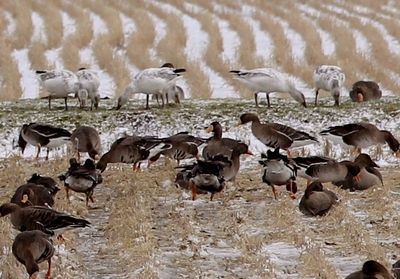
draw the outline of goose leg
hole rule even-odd
[[[48,102],[49,110],[51,110],[51,96],[48,96]]]
[[[166,102],[167,105],[169,105],[169,99],[168,94],[169,93],[165,94]]]
[[[49,153],[50,149],[48,147],[46,151],[46,156],[45,160],[47,161],[49,158]]]
[[[41,146],[39,143],[37,146],[37,150],[36,159],[40,158],[39,157],[39,155],[41,150]]]
[[[319,92],[319,90],[317,87],[315,94],[315,106],[318,106],[318,101],[317,100]]]
[[[51,259],[52,258],[48,259],[48,268],[47,272],[45,276],[45,279],[51,279]]]
[[[256,92],[254,93],[255,99],[255,104],[257,108],[259,107],[258,104],[258,92]]]
[[[65,102],[65,110],[67,111],[68,110],[67,101],[67,97],[64,98]]]
[[[160,95],[162,103],[161,107],[164,108],[164,104],[165,106],[164,101],[164,95],[162,94]]]
[[[296,199],[296,196],[293,192],[293,181],[290,181],[290,194],[289,195],[291,199]]]
[[[213,201],[214,193],[211,193],[210,200],[211,201]]]
[[[70,203],[69,190],[69,188],[67,187],[65,187],[66,196],[69,203]]]
[[[273,195],[274,195],[274,199],[277,200],[276,190],[274,186],[275,185],[270,186],[272,187]]]
[[[149,109],[149,94],[147,94],[146,99],[146,109]]]
[[[192,194],[192,200],[194,201],[196,199],[197,193],[197,188],[195,184],[191,181],[189,181],[189,189],[191,190]]]
[[[269,93],[266,93],[266,95],[268,107],[268,108],[272,107],[270,105],[270,102]]]

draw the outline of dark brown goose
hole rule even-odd
[[[75,158],[71,158],[70,161],[70,166],[67,172],[59,176],[60,180],[64,182],[64,184],[68,201],[69,201],[69,189],[79,193],[85,193],[86,197],[86,206],[88,206],[89,199],[93,204],[94,200],[93,193],[96,186],[102,183],[102,176],[97,172],[95,164],[93,160],[88,159],[82,165],[77,162]]]
[[[358,176],[360,179],[356,180],[349,178],[343,181],[335,182],[334,184],[344,189],[350,189],[351,191],[358,190],[365,190],[371,187],[379,184],[383,186],[383,181],[382,176],[378,169],[379,167],[371,158],[368,154],[362,153],[354,160],[355,164],[360,167],[360,172]]]
[[[50,149],[60,146],[69,142],[70,141],[71,133],[64,129],[55,127],[51,125],[45,124],[31,123],[29,124],[24,124],[21,129],[19,135],[18,144],[22,151],[22,155],[24,153],[27,143],[28,143],[38,148],[36,158],[38,158],[40,153],[41,147],[47,147],[46,160],[48,160],[49,154]]]
[[[101,142],[100,137],[98,132],[95,128],[87,126],[80,126],[72,132],[71,137],[71,141],[74,149],[78,155],[78,160],[80,160],[80,152],[87,152],[90,158],[94,160],[98,160],[101,153]]]
[[[50,240],[48,235],[39,230],[34,230],[32,231],[27,231],[19,233],[14,240],[12,247],[12,253],[20,263],[24,265],[28,274],[30,279],[36,279],[39,273],[39,263],[46,261],[48,262],[48,269],[44,279],[51,279],[51,259],[54,254],[55,249],[54,248],[51,240]]]
[[[382,92],[379,87],[379,86],[376,82],[372,81],[358,81],[353,84],[352,89],[349,93],[350,99],[354,102],[361,102],[380,99],[382,96]]]
[[[35,230],[39,230],[53,235],[55,230],[89,226],[91,224],[84,219],[77,218],[63,213],[61,213],[47,207],[37,206],[32,206],[21,208],[19,205],[11,203],[5,203],[0,206],[0,217],[3,217],[9,214],[11,214],[10,220],[14,227],[20,231]]]
[[[360,154],[362,148],[367,148],[371,146],[378,145],[388,144],[390,148],[395,154],[395,156],[400,157],[400,151],[399,149],[400,145],[398,141],[389,131],[383,130],[379,130],[375,125],[365,122],[361,122],[359,123],[355,123],[338,126],[332,126],[327,129],[320,132],[321,135],[326,136],[333,142],[338,144],[344,143],[354,147],[356,152]]]
[[[304,194],[299,204],[299,208],[302,213],[309,216],[323,215],[327,213],[334,204],[337,203],[338,198],[334,192],[324,189],[322,183],[315,181],[308,185]]]
[[[306,174],[306,169],[312,165],[324,164],[330,162],[336,162],[336,160],[334,159],[322,156],[313,156],[303,157],[300,156],[292,158],[298,168],[297,172],[297,176],[302,177],[307,180],[307,185],[309,185],[311,180],[313,180],[313,178]]]
[[[279,153],[279,148],[276,148],[273,152],[268,150],[266,155],[261,153],[261,159],[259,162],[263,167],[263,172],[262,181],[272,187],[273,194],[275,199],[277,199],[276,191],[275,186],[285,185],[287,190],[290,191],[290,198],[295,199],[295,194],[297,191],[296,177],[297,175],[297,167],[294,162],[288,159],[288,157]]]
[[[10,201],[12,203],[17,204],[22,207],[29,206],[47,206],[52,207],[54,204],[54,195],[45,186],[32,183],[28,183],[18,187],[15,192]]]
[[[237,147],[241,142],[241,141],[230,138],[222,138],[222,127],[220,123],[216,121],[211,123],[207,129],[207,132],[212,132],[213,134],[212,138],[208,141],[206,146],[203,148],[202,155],[205,160],[207,160],[218,154],[226,155],[226,156],[230,157],[232,152],[233,148]]]
[[[376,261],[372,260],[369,260],[364,263],[362,269],[359,271],[354,272],[347,276],[345,279],[393,279],[388,270],[381,264]]]
[[[281,124],[275,123],[261,123],[257,115],[252,113],[244,113],[240,117],[239,125],[244,124],[251,122],[251,130],[254,136],[264,144],[269,147],[274,148],[279,148],[287,151],[289,156],[290,156],[289,148],[298,147],[314,143],[318,143],[317,139],[305,132],[299,131],[290,127]]]
[[[52,178],[47,176],[43,176],[36,173],[34,173],[31,177],[31,178],[27,180],[28,183],[32,183],[41,185],[47,188],[49,191],[53,196],[61,189],[57,187],[57,182]]]
[[[359,180],[360,167],[353,162],[344,160],[346,161],[337,162],[333,161],[329,161],[325,163],[315,164],[311,165],[306,169],[305,174],[312,178],[312,180],[321,182],[322,183],[330,182],[335,183],[345,180],[349,179],[353,179],[357,181]]]

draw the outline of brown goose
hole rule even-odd
[[[45,186],[32,183],[28,183],[18,187],[15,192],[10,201],[12,203],[17,204],[22,207],[29,206],[48,206],[52,207],[54,204],[54,196]]]
[[[72,132],[71,137],[71,141],[74,149],[78,154],[78,160],[80,160],[80,152],[87,152],[90,157],[94,160],[98,160],[101,153],[101,142],[100,137],[98,132],[95,128],[87,126],[80,126]]]
[[[334,184],[344,189],[350,189],[351,191],[358,190],[364,190],[369,188],[375,185],[381,184],[383,187],[383,181],[381,173],[375,168],[380,168],[376,163],[372,161],[371,157],[367,154],[361,153],[354,161],[355,164],[360,167],[360,172],[358,176],[359,177],[358,181],[354,180],[355,179],[348,178],[344,181],[336,182]]]
[[[307,180],[307,185],[309,185],[310,181],[314,179],[305,173],[308,167],[312,165],[322,164],[330,162],[336,162],[336,160],[334,159],[322,156],[315,156],[301,157],[300,156],[292,158],[298,168],[297,173],[298,176],[303,178]]]
[[[86,197],[86,204],[87,208],[89,200],[94,203],[93,191],[97,185],[102,183],[102,178],[101,174],[97,173],[95,163],[91,159],[87,159],[83,165],[78,163],[74,157],[70,161],[70,166],[67,172],[59,176],[59,180],[64,181],[64,183],[67,199],[69,202],[69,189],[79,193],[85,193]]]
[[[395,278],[396,279],[400,279],[400,260],[399,260],[393,264],[392,267],[392,273],[394,274]]]
[[[382,93],[377,83],[373,81],[358,81],[353,84],[352,89],[349,93],[350,97],[353,102],[361,102],[380,99],[382,97]]]
[[[240,117],[239,125],[244,124],[251,122],[251,130],[254,136],[264,144],[269,147],[274,148],[279,148],[287,151],[289,156],[290,156],[289,148],[294,147],[298,147],[314,143],[318,143],[318,140],[314,137],[305,132],[299,131],[287,126],[281,124],[275,123],[260,123],[259,117],[253,113],[244,113]]]
[[[299,204],[299,208],[302,213],[309,216],[323,215],[328,212],[333,205],[337,202],[338,198],[334,192],[324,189],[322,183],[315,181],[308,185],[304,194]]]
[[[367,148],[374,145],[382,145],[386,143],[388,144],[390,148],[395,154],[395,156],[400,157],[400,151],[399,149],[400,145],[398,141],[389,131],[383,130],[379,130],[375,125],[365,122],[356,123],[348,124],[340,126],[332,126],[327,129],[320,132],[321,135],[330,137],[328,138],[335,143],[344,143],[353,146],[358,154],[360,154],[362,148]]]
[[[202,155],[205,160],[207,160],[218,154],[228,155],[226,156],[230,157],[233,149],[236,147],[242,142],[231,138],[222,138],[222,127],[220,123],[214,120],[207,129],[207,132],[212,132],[213,134],[212,138],[208,141],[207,145],[203,148]]]
[[[109,151],[102,156],[98,162],[96,168],[103,172],[106,168],[108,163],[124,163],[133,164],[133,170],[138,170],[141,166],[137,164],[153,156],[165,147],[165,144],[158,139],[153,137],[148,137],[128,136],[116,140],[111,146]]]
[[[61,189],[57,187],[57,183],[53,178],[46,176],[42,176],[36,173],[34,173],[31,177],[31,178],[27,180],[28,183],[32,183],[41,185],[47,188],[53,196]]]
[[[357,271],[352,273],[345,278],[346,279],[370,279],[368,278],[375,279],[393,279],[388,270],[381,264],[376,261],[372,260],[369,260],[364,263],[361,271]]]
[[[47,260],[48,264],[48,269],[44,279],[51,279],[51,259],[53,255],[55,250],[52,243],[48,235],[39,230],[34,230],[32,231],[27,231],[19,233],[14,240],[12,247],[12,253],[20,263],[24,265],[28,274],[30,279],[36,279],[39,273],[39,268],[38,264]]]
[[[353,162],[348,161],[344,161],[338,162],[333,161],[329,161],[325,163],[315,164],[311,165],[306,169],[305,174],[312,178],[312,180],[317,181],[324,183],[329,182],[336,183],[344,180],[351,179],[358,181],[359,179],[360,167]]]
[[[279,148],[276,148],[273,152],[268,150],[266,155],[261,153],[261,159],[259,162],[263,167],[263,172],[262,181],[272,187],[273,194],[275,199],[277,199],[275,185],[280,186],[285,185],[287,190],[290,191],[290,198],[295,199],[295,194],[297,191],[296,177],[297,175],[297,167],[293,161],[289,160],[288,157],[279,153]]]
[[[14,227],[19,231],[36,230],[40,230],[46,233],[53,235],[55,230],[89,226],[91,224],[84,219],[77,218],[63,213],[61,213],[47,207],[37,206],[32,206],[21,208],[19,205],[11,203],[5,203],[0,206],[0,217],[3,217],[9,214],[11,214],[10,220]]]
[[[36,158],[38,158],[40,153],[41,147],[47,147],[46,160],[48,160],[50,148],[58,147],[69,142],[70,141],[71,133],[64,129],[55,127],[51,125],[45,124],[31,123],[29,124],[24,124],[21,129],[19,135],[18,144],[21,149],[23,154],[27,144],[28,143],[38,148]]]

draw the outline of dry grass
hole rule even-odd
[[[32,42],[31,46],[29,49],[28,54],[29,60],[31,63],[31,68],[34,69],[47,69],[48,65],[47,60],[45,56],[46,46],[47,45],[40,41],[36,41],[38,42]]]
[[[19,72],[18,67],[15,61],[12,57],[13,47],[9,40],[5,39],[0,41],[0,63],[1,81],[0,86],[1,84],[1,89],[0,100],[15,100],[21,97],[22,90],[20,84],[20,76]]]

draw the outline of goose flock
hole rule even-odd
[[[35,158],[39,159],[41,148],[46,148],[46,161],[51,150],[66,144],[72,145],[73,157],[69,161],[69,168],[57,178],[63,182],[68,202],[72,191],[85,194],[86,206],[90,209],[90,203],[95,203],[95,188],[102,183],[110,164],[120,163],[131,164],[133,171],[140,171],[142,163],[147,161],[147,167],[151,172],[151,165],[162,157],[176,161],[175,185],[190,192],[192,201],[200,195],[210,194],[210,202],[231,183],[237,188],[235,181],[240,171],[241,156],[255,156],[245,142],[223,136],[223,126],[217,121],[213,121],[204,129],[213,136],[205,138],[182,132],[166,137],[143,135],[132,135],[119,138],[112,143],[108,151],[103,152],[99,132],[91,126],[81,126],[72,131],[45,123],[24,123],[20,129],[18,144],[23,154],[28,143],[38,149]],[[298,206],[300,212],[307,216],[321,216],[326,214],[340,202],[336,194],[327,188],[326,183],[352,191],[362,191],[384,183],[379,167],[362,149],[387,144],[394,156],[400,157],[400,144],[390,131],[378,129],[374,124],[363,122],[327,127],[318,134],[334,143],[352,147],[354,160],[342,160],[321,156],[298,157],[293,149],[311,144],[316,145],[321,144],[316,135],[283,124],[261,121],[256,113],[243,113],[237,116],[237,124],[234,128],[251,123],[250,133],[269,149],[257,159],[261,170],[259,181],[271,187],[273,199],[278,199],[277,186],[285,186],[291,199],[295,199],[299,188],[298,177],[304,179],[306,185]],[[62,240],[61,230],[86,227],[90,225],[87,220],[54,210],[55,196],[59,191],[56,181],[51,177],[34,174],[26,183],[18,187],[9,202],[0,206],[0,217],[9,215],[14,228],[20,231],[12,246],[12,251],[18,261],[24,265],[30,278],[37,278],[40,262],[48,261],[48,270],[45,278],[51,278],[51,259],[54,253],[52,235]],[[87,100],[91,102],[91,109],[98,108],[100,97],[98,90],[100,83],[94,71],[82,68],[75,73],[68,71],[37,71],[43,86],[48,92],[49,110],[52,98],[64,98],[67,110],[67,99],[70,94],[79,99],[80,106],[85,108]],[[137,74],[122,96],[118,98],[117,110],[126,104],[132,94],[146,93],[146,108],[149,108],[149,99],[151,95],[162,101],[161,107],[172,98],[179,103],[184,94],[176,82],[186,70],[182,68],[176,68],[169,62],[160,67],[146,69]],[[265,92],[270,107],[269,94],[273,92],[285,92],[302,105],[307,106],[303,95],[285,75],[273,69],[264,68],[251,70],[235,70],[231,71],[237,79],[255,92],[255,102],[258,107],[258,93]],[[338,66],[322,65],[314,71],[314,81],[316,86],[315,101],[317,106],[318,91],[322,89],[331,92],[335,106],[339,106],[339,95],[346,77]],[[382,95],[376,83],[360,81],[354,84],[350,95],[355,102],[377,99]],[[387,269],[375,261],[367,261],[361,270],[351,274],[346,278],[392,278]],[[82,153],[87,153],[87,159],[82,162]]]
[[[100,97],[99,87],[100,81],[95,71],[84,68],[80,68],[76,73],[66,70],[36,70],[41,85],[48,94],[45,98],[49,100],[49,110],[51,106],[51,98],[65,98],[65,110],[68,110],[67,101],[69,96],[78,98],[80,108],[85,108],[89,99],[91,103],[90,109],[98,108]],[[158,102],[161,98],[161,107],[170,100],[174,100],[178,105],[184,97],[183,89],[176,83],[187,70],[183,68],[175,68],[172,63],[165,63],[159,67],[144,69],[136,74],[121,96],[117,98],[116,110],[118,110],[127,103],[133,95],[141,93],[146,95],[146,109],[149,109],[149,100],[152,95]],[[266,93],[268,109],[270,106],[270,93],[288,93],[292,98],[306,108],[307,106],[304,94],[296,88],[295,84],[287,74],[273,68],[258,68],[247,70],[231,70],[234,79],[239,81],[254,93],[256,107],[258,107],[258,93]],[[315,87],[315,105],[318,106],[318,97],[320,89],[330,92],[334,100],[334,105],[339,106],[340,95],[344,88],[345,74],[340,67],[333,65],[320,65],[314,70],[313,83]],[[373,81],[356,81],[349,93],[349,97],[355,102],[360,102],[374,100],[381,98],[382,94],[378,84]]]

